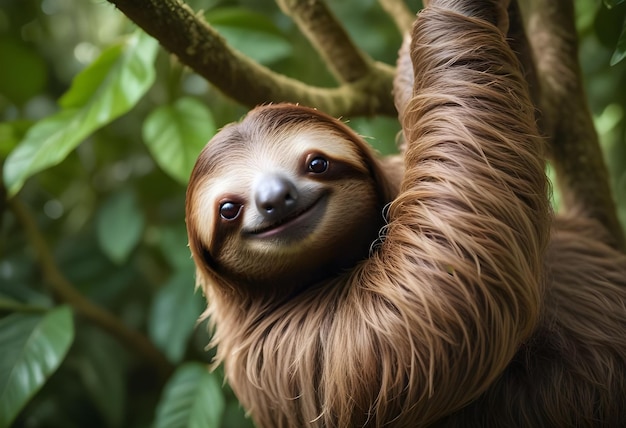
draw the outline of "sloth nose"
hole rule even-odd
[[[277,220],[288,214],[295,208],[298,197],[298,193],[294,184],[287,178],[277,175],[269,175],[262,178],[258,183],[255,190],[255,203],[258,211],[265,219],[273,221]]]

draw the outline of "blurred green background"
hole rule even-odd
[[[184,220],[185,183],[198,151],[220,126],[239,118],[248,110],[221,95],[219,91],[185,68],[104,0],[0,0],[0,166],[12,184],[0,187],[0,427],[176,427],[181,426],[228,427],[250,426],[232,393],[222,385],[221,372],[207,373],[204,364],[212,360],[206,324],[195,323],[204,308],[203,296],[194,290],[194,273],[188,250]],[[610,66],[616,48],[625,50],[624,22],[626,4],[622,1],[577,0],[577,25],[581,39],[580,51],[589,101],[602,142],[622,222],[626,225],[626,60]],[[194,10],[203,10],[207,20],[234,46],[271,69],[314,85],[333,86],[334,81],[296,26],[269,0],[187,1]],[[328,2],[359,46],[376,59],[394,64],[401,36],[375,0]],[[393,151],[398,125],[394,118],[350,118],[350,124],[384,154]],[[73,304],[58,306],[59,292]],[[36,151],[32,142],[43,140],[47,146]],[[409,7],[417,11],[421,2],[413,1]]]

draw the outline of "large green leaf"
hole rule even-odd
[[[19,412],[30,399],[44,384],[48,378],[58,367],[64,358],[74,338],[74,330],[72,313],[69,307],[60,307],[43,315],[25,314],[13,314],[0,320],[0,348],[2,352],[0,356],[0,428],[8,427]]]
[[[156,41],[142,32],[137,32],[122,45],[116,45],[105,50],[99,58],[76,77],[71,88],[60,100],[61,110],[33,126],[16,148],[8,157],[4,166],[4,182],[11,195],[19,191],[25,180],[39,171],[60,163],[79,144],[94,131],[130,110],[134,106],[153,83],[155,75],[153,64],[159,46]]]
[[[166,386],[156,411],[155,428],[219,428],[224,412],[225,404],[220,382],[215,374],[209,372],[206,365],[198,363],[186,363],[178,368]]]
[[[102,249],[109,257],[113,261],[118,264],[125,262],[132,251],[136,246],[141,238],[145,222],[143,214],[139,207],[134,193],[128,189],[114,194],[104,203],[97,216],[97,231],[98,241]]]
[[[143,129],[143,137],[152,155],[161,168],[171,176],[183,184],[186,184],[196,159],[198,155],[210,137],[214,134],[216,129],[212,115],[208,108],[198,101],[192,98],[185,97],[179,99],[172,105],[161,106],[153,111],[144,122]]]

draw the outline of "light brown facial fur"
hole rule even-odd
[[[235,281],[249,283],[250,287],[277,288],[287,293],[329,276],[367,256],[371,245],[376,239],[383,220],[381,209],[390,199],[391,186],[381,174],[379,165],[368,146],[343,124],[312,109],[293,105],[272,105],[255,109],[240,123],[226,127],[207,146],[200,156],[191,179],[188,198],[188,214],[193,254],[220,274]]]

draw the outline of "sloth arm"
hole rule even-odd
[[[323,385],[326,404],[333,402],[333,396],[351,393],[353,405],[382,422],[397,415],[410,414],[424,426],[468,403],[484,391],[505,368],[522,343],[531,335],[540,315],[543,290],[542,258],[548,238],[551,218],[540,138],[534,123],[533,108],[516,59],[500,30],[488,21],[468,13],[434,7],[434,2],[420,13],[413,31],[411,54],[415,72],[415,88],[402,120],[407,143],[406,169],[398,197],[391,203],[383,242],[373,255],[354,272],[346,289],[346,304],[337,311],[328,343]],[[489,20],[490,1],[458,1],[453,4],[474,7]],[[334,408],[341,424],[349,421],[342,415],[355,414],[354,409]],[[350,352],[345,351],[346,334],[350,335]]]

